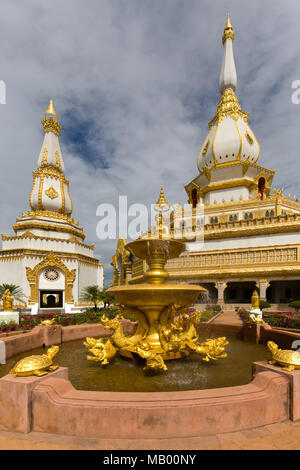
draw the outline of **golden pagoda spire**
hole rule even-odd
[[[53,101],[51,98],[47,109],[45,111],[45,117],[43,121],[42,122],[44,128],[44,132],[46,133],[48,132],[52,132],[58,137],[60,133],[61,129],[61,127],[58,122],[57,118],[57,114],[54,108]]]
[[[167,211],[170,208],[168,202],[167,202],[164,194],[163,185],[161,185],[160,195],[158,200],[155,206],[155,210],[159,212]]]
[[[49,104],[49,105],[47,109],[45,111],[45,115],[48,114],[54,115],[57,116],[57,114],[54,108],[53,104],[53,100],[51,98]]]
[[[233,43],[234,39],[234,32],[233,28],[231,24],[229,12],[227,14],[227,20],[226,24],[222,38],[223,45],[227,39],[231,39]]]

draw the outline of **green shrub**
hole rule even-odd
[[[300,300],[295,300],[288,304],[289,306],[290,307],[295,308],[297,312],[299,311],[300,307]]]
[[[265,308],[269,308],[271,307],[270,303],[264,300],[260,300],[259,303],[259,307],[261,310]]]

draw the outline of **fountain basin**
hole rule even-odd
[[[293,387],[280,369],[271,366],[272,370],[259,371],[249,384],[199,390],[147,392],[121,392],[76,390],[68,379],[68,369],[61,367],[47,376],[41,377],[19,377],[5,376],[0,379],[0,429],[8,431],[25,432],[31,431],[73,436],[106,439],[161,439],[176,438],[180,439],[212,435],[216,433],[234,432],[285,421],[293,418],[290,410],[291,394],[297,395],[299,388],[297,384]],[[46,334],[52,327],[36,327],[35,331],[14,337],[3,338],[8,350],[12,356],[14,351],[27,350],[29,355],[30,344],[42,346]],[[268,329],[261,327],[261,339],[263,343],[269,340],[277,341],[280,347],[299,337],[300,335]],[[230,337],[230,331],[235,335],[242,335],[243,327],[226,325],[200,324],[201,328],[209,329],[209,335],[216,336],[223,333]],[[62,337],[72,340],[72,331],[77,339],[82,329],[82,339],[86,335],[87,325],[75,327],[61,327]],[[101,325],[89,325],[91,337],[97,329]],[[289,375],[300,378],[300,371],[294,371]]]
[[[203,287],[199,286],[184,284],[162,284],[158,285],[146,284],[137,284],[133,285],[130,285],[114,287],[110,288],[108,291],[113,294],[118,302],[127,306],[139,307],[142,311],[146,307],[154,307],[158,309],[161,309],[173,303],[183,306],[190,306],[195,302],[200,293],[206,291]]]

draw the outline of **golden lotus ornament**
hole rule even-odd
[[[169,275],[165,269],[165,265],[168,259],[177,258],[185,249],[185,243],[169,238],[162,237],[164,232],[162,212],[169,208],[161,188],[160,196],[155,208],[159,212],[157,233],[154,238],[148,233],[146,238],[140,238],[127,244],[125,248],[138,258],[145,260],[149,268],[144,276],[145,283],[112,287],[107,291],[114,295],[118,305],[119,316],[111,319],[104,315],[101,319],[102,325],[113,333],[108,339],[121,356],[132,358],[140,357],[146,360],[145,370],[158,371],[167,371],[165,361],[170,359],[183,358],[194,352],[202,356],[205,361],[215,360],[226,357],[225,347],[228,343],[225,337],[214,339],[209,339],[202,343],[198,343],[198,335],[196,329],[196,323],[200,321],[200,312],[187,314],[189,307],[194,304],[200,293],[205,292],[203,287],[184,283],[176,284],[166,283]],[[134,315],[138,319],[138,324],[135,334],[129,337],[124,333],[122,324],[120,320],[128,315]],[[90,349],[91,341],[87,338],[84,344],[94,356],[88,360],[97,360],[97,352]],[[100,354],[99,362],[103,362]]]

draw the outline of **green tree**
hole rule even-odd
[[[4,294],[7,289],[10,291],[11,295],[15,300],[20,302],[25,303],[25,297],[26,297],[22,289],[22,288],[17,285],[5,283],[4,283],[0,285],[0,299],[2,299]]]
[[[115,304],[115,298],[113,294],[109,292],[105,289],[103,289],[102,294],[102,300],[104,304],[104,308],[111,305],[111,304]]]
[[[300,306],[300,300],[295,300],[288,304],[289,307],[295,308],[297,312],[299,312]]]
[[[91,286],[86,286],[81,292],[80,298],[81,300],[94,303],[94,309],[97,310],[97,306],[99,302],[103,301],[103,292],[98,285],[89,285]]]

